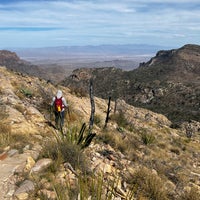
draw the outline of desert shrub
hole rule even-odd
[[[57,199],[62,200],[70,200],[69,193],[69,188],[68,188],[64,185],[60,183],[57,183],[53,185],[53,188],[56,194],[57,198]]]
[[[87,160],[82,151],[81,152],[79,146],[70,143],[66,144],[66,142],[63,142],[60,146],[60,150],[62,154],[64,162],[69,162],[75,170],[76,169],[80,169],[84,172],[88,171],[87,170]]]
[[[124,113],[121,111],[118,112],[118,113],[111,115],[111,119],[115,121],[118,125],[120,127],[125,127],[123,128],[127,127],[128,123],[129,124],[126,118],[125,117]]]
[[[40,100],[37,102],[38,106],[37,104],[38,109],[42,112],[47,111],[50,109],[50,102],[52,101],[52,97],[53,91],[48,89],[47,91],[46,87],[47,89],[46,85],[41,85],[39,86],[38,84],[38,87],[36,91],[34,92],[36,97],[37,96],[39,97],[36,99]]]
[[[82,87],[76,86],[70,86],[70,93],[76,95],[78,97],[87,97],[88,95],[88,91]]]
[[[164,184],[161,178],[150,170],[146,168],[140,168],[142,169],[138,169],[132,176],[128,178],[127,182],[129,182],[136,190],[135,194],[136,198],[141,196],[145,197],[149,199],[156,200],[168,200],[167,192],[165,188],[164,189]]]
[[[142,133],[141,134],[141,139],[143,143],[143,144],[147,145],[152,144],[155,140],[155,136],[150,133],[144,132]]]
[[[188,191],[186,191],[181,194],[178,200],[199,200],[200,198],[200,193],[197,188],[193,187]]]
[[[171,148],[170,150],[171,152],[176,154],[179,155],[180,155],[180,150],[177,148]]]
[[[76,145],[82,150],[88,147],[89,146],[96,135],[96,133],[92,133],[90,129],[87,127],[86,123],[83,123],[80,129],[80,132],[77,128],[77,126],[69,128],[69,126],[66,133],[64,133],[66,141],[67,139],[68,141],[68,142]]]
[[[75,113],[73,107],[71,106],[69,106],[66,111],[65,115],[65,119],[66,118],[68,122],[73,123],[71,122],[76,122],[79,116],[77,116],[79,115]]]
[[[94,124],[99,125],[101,122],[101,117],[98,115],[94,115]]]
[[[6,124],[1,121],[0,122],[0,148],[3,147],[4,147],[10,144],[11,142],[11,126]]]
[[[55,161],[56,160],[58,159],[60,155],[58,154],[60,153],[58,147],[57,141],[55,140],[52,140],[48,141],[44,144],[43,149],[40,156],[43,157],[48,157]]]
[[[54,140],[50,142],[48,141],[44,146],[43,151],[41,155],[43,157],[48,157],[54,160],[56,165],[55,168],[57,168],[61,163],[65,162],[70,163],[73,168],[75,169],[79,169],[84,172],[86,172],[88,168],[87,169],[88,165],[87,160],[84,154],[81,150],[80,146],[76,145],[78,144],[71,143],[68,139],[63,137],[61,140]]]
[[[107,179],[105,175],[100,173],[101,174],[98,174],[90,176],[83,176],[79,178],[79,189],[80,198],[77,199],[87,200],[85,199],[100,200],[108,200],[117,199],[116,196],[116,189],[119,184],[120,180],[119,177],[115,176],[112,177]],[[126,197],[122,199],[132,199],[131,197],[131,193],[127,193]]]
[[[128,146],[126,142],[122,139],[124,137],[120,134],[122,133],[117,132],[105,131],[99,136],[98,135],[98,139],[99,139],[106,144],[108,144],[114,148],[119,150],[123,153],[127,150],[129,146]]]
[[[0,115],[0,148],[3,147],[4,147],[10,144],[11,140],[11,126],[8,124],[6,124],[6,121],[5,121],[8,116],[7,112],[6,111],[5,106],[2,106],[2,104],[1,106],[2,102],[0,102],[0,110],[1,110]]]
[[[20,91],[23,95],[29,98],[31,98],[33,95],[33,93],[30,89],[26,88],[21,88]]]

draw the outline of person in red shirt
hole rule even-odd
[[[58,122],[60,116],[61,119],[61,124],[62,128],[64,124],[65,113],[65,109],[66,107],[67,109],[68,105],[65,98],[62,95],[62,91],[60,90],[58,90],[56,96],[55,95],[52,99],[51,105],[54,109],[55,119],[55,124],[57,129],[58,127]]]

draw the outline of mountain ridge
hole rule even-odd
[[[87,63],[82,69],[83,64],[79,63],[80,68],[76,69],[68,78],[68,72],[66,72],[64,68],[58,66],[40,67],[20,59],[15,53],[11,52],[10,57],[5,53],[10,54],[6,50],[0,57],[1,64],[6,66],[10,69],[44,78],[48,81],[57,80],[56,84],[61,81],[62,85],[73,88],[79,87],[79,90],[87,91],[89,78],[94,78],[95,91],[96,95],[106,99],[110,96],[114,99],[118,98],[122,98],[129,104],[146,108],[156,112],[164,114],[177,125],[183,121],[198,120],[199,104],[200,99],[199,82],[200,69],[199,64],[199,45],[187,44],[180,48],[176,49],[158,51],[156,55],[146,62],[140,63],[139,67],[133,70],[126,71],[112,67],[100,67],[98,62],[93,65],[98,68],[88,68]],[[109,65],[116,65],[120,62],[116,61],[106,63]],[[63,80],[66,76],[67,78]]]
[[[193,119],[200,120],[198,116],[199,104],[200,101],[199,96],[200,91],[198,86],[200,83],[199,81],[200,69],[200,46],[189,44],[178,49],[174,49],[165,51],[160,51],[146,63],[141,63],[139,67],[133,70],[126,72],[122,70],[113,68],[85,69],[80,69],[73,72],[72,76],[65,79],[61,84],[71,87],[87,87],[88,81],[84,78],[82,78],[82,74],[87,74],[87,77],[94,79],[94,82],[97,96],[104,98],[108,98],[110,95],[113,99],[121,97],[125,99],[128,104],[144,107],[160,113],[164,114],[172,120],[177,123],[180,121]],[[79,77],[73,81],[73,77]],[[181,119],[181,116],[185,116],[185,119]]]

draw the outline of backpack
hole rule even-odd
[[[60,98],[55,97],[55,103],[54,101],[55,109],[56,112],[61,112],[62,110],[62,106],[63,108],[62,104],[63,106],[62,101],[62,97]]]

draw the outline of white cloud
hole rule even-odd
[[[198,37],[200,24],[199,20],[200,16],[200,4],[199,0],[181,0],[177,1],[171,0],[139,0],[113,0],[109,1],[105,0],[97,0],[95,1],[19,1],[16,3],[4,4],[0,3],[0,28],[5,28],[1,30],[0,35],[2,39],[1,43],[10,37],[15,37],[16,32],[13,30],[6,31],[6,27],[21,27],[17,32],[20,36],[25,35],[24,40],[30,41],[28,36],[35,38],[35,42],[39,41],[38,46],[46,42],[57,41],[70,41],[76,43],[87,43],[94,41],[97,43],[105,42],[103,43],[110,43],[145,42],[150,43],[155,40],[159,40],[158,43],[174,44],[174,42],[166,39],[178,35],[180,38],[183,32],[185,36],[185,40],[191,40],[190,34],[197,40],[196,43],[199,43]],[[22,27],[33,27],[50,28],[48,32],[43,30],[38,32],[39,29],[32,30],[24,33]],[[192,5],[194,9],[190,10]],[[189,6],[183,5],[188,3]],[[3,33],[7,33],[8,37]],[[195,7],[196,3],[199,5]]]

